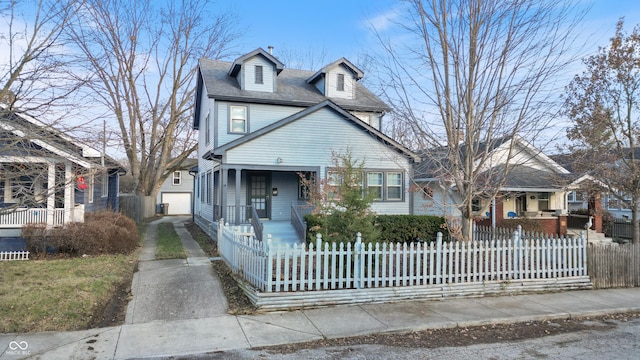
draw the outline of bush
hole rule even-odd
[[[378,215],[373,219],[374,225],[380,232],[380,240],[384,242],[401,243],[419,241],[435,241],[438,232],[445,232],[445,219],[441,217],[424,215]],[[315,214],[310,214],[305,216],[305,220],[307,224],[307,242],[314,242],[318,232],[322,233],[322,218]],[[350,237],[351,241],[355,241],[355,235],[344,234]]]
[[[384,241],[398,243],[421,241],[431,242],[436,240],[437,232],[442,232],[446,241],[446,222],[443,217],[423,215],[380,215],[376,217],[376,222],[381,230],[381,237]]]
[[[44,224],[29,224],[23,228],[22,235],[27,241],[30,251],[41,253],[46,249],[53,249],[57,252],[77,256],[85,254],[89,255],[110,254],[128,254],[139,246],[139,236],[136,225],[132,220],[121,214],[105,211],[104,212],[90,213],[85,215],[85,223],[70,223],[61,228],[46,229]]]
[[[543,233],[545,232],[542,224],[535,220],[530,218],[524,218],[504,219],[503,224],[499,226],[511,229],[517,229],[519,225],[522,227],[522,230],[528,232]]]

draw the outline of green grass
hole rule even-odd
[[[172,223],[160,223],[157,228],[158,232],[157,240],[156,259],[173,259],[178,258],[183,259],[187,257],[187,253],[183,247],[181,239],[176,232]]]
[[[126,281],[130,282],[139,256],[139,250],[127,255],[109,255],[81,258],[70,258],[46,260],[12,261],[0,262],[0,326],[0,333],[48,331],[63,331],[87,329],[93,321],[93,315],[100,311],[109,300],[118,285]]]

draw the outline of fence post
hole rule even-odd
[[[521,279],[521,268],[520,270],[522,252],[521,249],[522,225],[518,225],[517,230],[513,233],[514,255],[514,279]]]
[[[223,226],[224,220],[223,218],[220,218],[218,222],[217,240],[219,243],[222,237]]]
[[[315,280],[316,285],[315,286],[315,290],[320,290],[321,277],[322,271],[321,255],[322,245],[322,235],[318,232],[316,235],[316,261],[314,269],[315,273]]]
[[[356,241],[354,249],[354,266],[355,286],[357,289],[362,288],[363,262],[361,257],[363,256],[362,245],[361,234],[359,231],[356,235]]]
[[[436,243],[436,272],[435,270],[436,282],[438,284],[442,284],[443,281],[442,276],[442,257],[443,253],[442,246],[442,240],[443,236],[441,232],[437,232]]]

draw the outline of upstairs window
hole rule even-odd
[[[247,118],[247,106],[230,106],[230,125],[229,125],[231,133],[247,133],[248,128],[247,123],[248,123]]]
[[[339,91],[344,91],[345,89],[344,78],[344,74],[337,74],[336,90]]]
[[[173,179],[172,184],[175,185],[181,185],[181,172],[179,171],[174,171],[173,174]]]
[[[263,66],[259,65],[256,65],[255,68],[255,84],[263,84]]]
[[[205,120],[204,128],[205,134],[205,143],[208,145],[210,142],[210,117],[208,113]]]

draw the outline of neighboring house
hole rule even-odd
[[[197,159],[186,159],[182,164],[181,168],[174,171],[169,176],[163,183],[157,194],[156,199],[156,204],[166,204],[168,215],[188,215],[192,214],[194,183],[194,176],[190,174],[190,169],[198,163]]]
[[[296,206],[308,203],[300,178],[332,179],[332,152],[344,153],[350,151],[354,159],[365,161],[364,186],[380,194],[371,207],[378,214],[409,214],[411,210],[411,196],[409,188],[413,163],[420,158],[380,131],[380,125],[384,114],[391,109],[358,81],[364,76],[362,71],[343,57],[317,71],[285,69],[283,64],[271,54],[259,48],[231,62],[200,59],[197,83],[194,128],[199,130],[198,176],[196,186],[195,219],[209,224],[223,218],[225,222],[242,223],[259,218],[265,221],[291,221]]]
[[[84,213],[105,209],[119,210],[118,194],[120,174],[124,173],[124,168],[111,158],[102,156],[100,152],[48,126],[25,113],[8,111],[2,106],[0,110],[0,137],[2,141],[0,148],[0,237],[15,237],[20,236],[21,227],[27,223],[44,223],[50,226],[61,226],[67,223],[84,221]]]
[[[507,218],[529,218],[539,222],[547,232],[563,234],[566,230],[566,221],[562,227],[558,215],[567,215],[568,205],[565,189],[570,180],[570,172],[522,138],[516,136],[511,143],[511,137],[505,137],[495,142],[489,150],[491,167],[486,169],[489,188],[492,177],[503,172],[508,151],[513,155],[509,163],[510,168],[508,174],[500,188],[498,196],[494,199],[480,196],[474,200],[473,208],[478,223],[499,225]],[[415,180],[418,190],[414,192],[413,213],[418,214],[425,214],[449,217],[460,217],[460,212],[455,205],[460,203],[456,199],[452,188],[442,185],[435,162],[440,166],[447,166],[444,158],[433,162],[433,154],[446,153],[442,148],[430,152],[431,161],[427,156],[417,169]]]
[[[598,197],[601,208],[611,213],[614,217],[627,220],[631,218],[631,210],[629,206],[631,199],[630,197],[622,197],[627,201],[622,201],[617,197],[606,191],[607,186],[588,174],[586,174],[574,182],[571,187],[568,195],[570,211],[586,210],[587,209],[592,210],[594,207],[594,196]],[[561,154],[552,157],[566,168],[573,171],[572,166],[573,154]],[[640,148],[635,148],[633,155],[635,159],[640,159]],[[629,148],[625,148],[623,151],[631,152]]]

